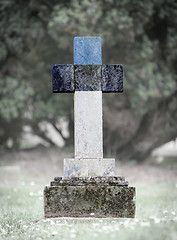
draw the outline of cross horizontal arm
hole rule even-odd
[[[58,65],[53,65],[53,93],[61,92],[87,91],[91,91],[114,92],[123,92],[123,66],[120,64],[97,65],[96,65],[82,65],[62,64]]]
[[[70,64],[61,64],[59,65],[54,65],[53,68],[53,92],[73,92],[75,91],[74,82],[74,66]]]

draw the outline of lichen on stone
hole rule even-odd
[[[57,177],[55,180],[59,184],[56,186],[50,186],[45,188],[44,193],[44,207],[45,217],[90,217],[90,213],[94,213],[94,217],[122,217],[131,218],[135,216],[135,188],[127,185],[114,185],[115,182],[119,183],[124,181],[122,177],[101,177],[85,179],[77,178],[69,179],[65,179]],[[105,184],[110,181],[113,184]],[[81,186],[80,183],[85,183]],[[75,183],[75,185],[72,184]]]

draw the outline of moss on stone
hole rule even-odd
[[[93,186],[89,185],[83,186],[55,186],[45,187],[44,194],[44,209],[45,217],[91,217],[90,213],[94,213],[94,217],[122,217],[131,218],[135,216],[135,188],[126,186],[105,186],[100,184]]]

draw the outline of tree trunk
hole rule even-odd
[[[136,122],[139,122],[138,128],[136,125],[135,128],[134,135],[130,130],[130,137],[125,136],[126,140],[123,144],[123,139],[116,137],[120,134],[121,128],[120,126],[110,134],[108,138],[108,142],[110,142],[110,146],[114,146],[114,151],[116,152],[117,158],[121,160],[125,160],[134,159],[140,162],[146,159],[149,155],[153,149],[171,140],[176,138],[177,134],[177,126],[176,122],[177,118],[177,89],[172,95],[164,99],[160,102],[153,108],[144,115],[140,120],[138,118]],[[127,129],[132,127],[127,125]],[[133,116],[132,121],[134,122]],[[117,140],[116,142],[115,137]]]

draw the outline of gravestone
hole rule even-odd
[[[102,65],[101,44],[101,37],[74,37],[74,65],[70,64],[65,65],[61,64],[53,66],[53,92],[57,93],[68,92],[74,92],[74,111],[75,149],[74,158],[70,159],[64,159],[64,177],[55,177],[50,186],[46,186],[44,190],[44,213],[45,217],[135,217],[135,187],[128,187],[128,183],[123,177],[115,176],[115,159],[107,159],[103,158],[103,138],[102,115],[102,92],[123,92],[123,68],[121,64],[114,64]]]

